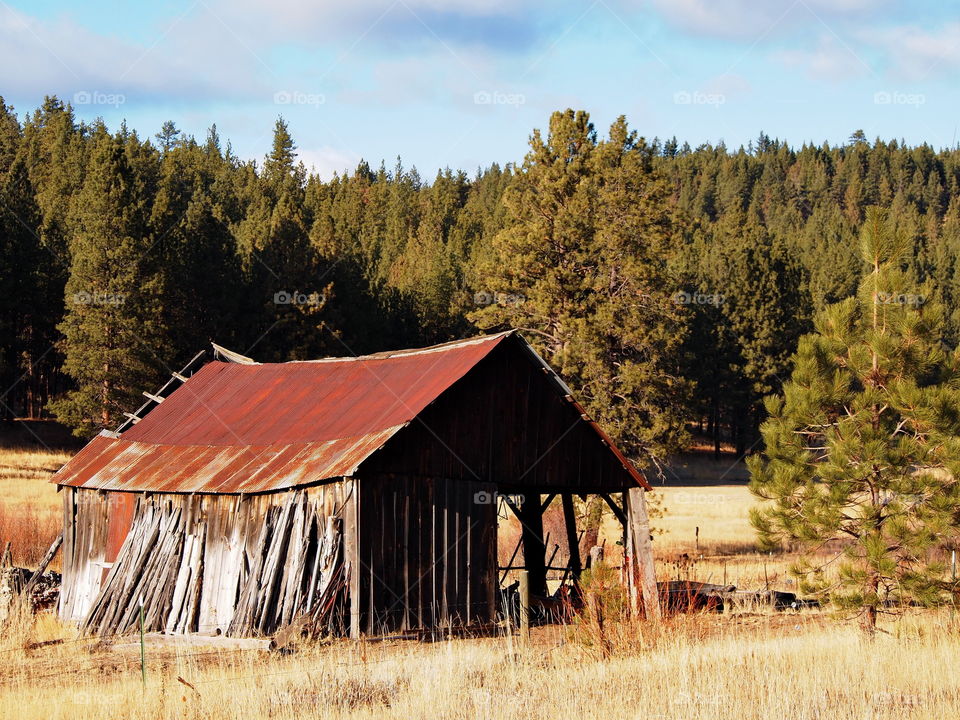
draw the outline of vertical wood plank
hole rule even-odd
[[[649,522],[643,488],[636,487],[630,489],[627,496],[632,539],[633,559],[633,571],[638,579],[647,618],[657,620],[662,616],[657,588],[652,548],[650,537]]]

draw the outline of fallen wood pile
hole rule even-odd
[[[58,573],[52,572],[43,573],[39,575],[29,569],[17,567],[5,567],[0,570],[0,624],[6,621],[17,601],[22,597],[26,597],[33,612],[51,609],[56,606],[59,597],[61,577]],[[28,584],[35,577],[33,584],[28,589]]]
[[[5,622],[16,604],[21,598],[26,598],[31,611],[38,612],[56,607],[59,598],[62,576],[56,572],[44,572],[62,543],[63,537],[61,533],[54,541],[35,572],[14,566],[10,548],[12,543],[7,542],[0,562],[0,623]]]
[[[768,606],[779,611],[809,607],[817,607],[818,603],[814,600],[800,599],[793,593],[771,590],[739,590],[733,585],[721,585],[692,581],[681,580],[658,583],[658,591],[663,608],[668,612],[690,612],[702,610],[721,613],[726,608],[751,608],[759,606]]]
[[[269,635],[297,621],[313,634],[336,633],[342,620],[336,609],[344,607],[342,598],[347,570],[343,564],[342,518],[324,514],[322,508],[308,499],[306,491],[291,491],[280,504],[244,505],[222,517],[224,510],[195,498],[178,504],[167,498],[139,498],[132,526],[81,628],[86,633],[104,636],[121,634],[138,629],[142,605],[145,631],[172,633],[204,632],[239,637]]]

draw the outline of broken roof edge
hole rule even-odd
[[[363,355],[332,356],[321,358],[302,360],[292,360],[279,363],[261,363],[215,343],[211,343],[214,349],[214,357],[226,362],[251,365],[276,364],[311,364],[376,360],[383,360],[439,352],[461,347],[495,341],[517,333],[515,329],[458,340],[454,340],[421,348],[403,349],[385,351]]]

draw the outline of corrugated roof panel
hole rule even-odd
[[[414,351],[403,351],[362,357],[273,364],[237,364],[211,361],[118,439],[103,432],[55,474],[53,482],[69,486],[132,491],[250,493],[271,491],[350,475],[359,464],[481,360],[510,333],[503,333]]]
[[[364,435],[408,421],[483,358],[506,336],[501,334],[445,346],[440,350],[307,362],[250,365],[215,362],[208,363],[142,420],[123,434],[124,439],[161,444],[260,445],[294,442],[312,442]]]
[[[210,362],[119,438],[105,432],[95,438],[55,474],[52,481],[62,485],[109,490],[165,492],[261,493],[352,475],[360,464],[513,333],[509,332],[422,349],[359,357],[272,364]],[[640,474],[593,421],[587,420],[637,483],[649,487]],[[558,391],[572,401],[565,386],[528,344],[518,339],[558,383]],[[582,417],[584,410],[574,403]]]

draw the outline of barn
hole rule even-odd
[[[625,573],[636,607],[658,613],[644,493],[648,482],[580,407],[569,389],[518,332],[511,331],[421,349],[287,363],[258,363],[215,346],[215,360],[182,369],[116,432],[102,432],[53,476],[63,499],[63,577],[59,613],[91,634],[117,634],[136,628],[141,611],[148,631],[249,636],[269,635],[297,622],[321,632],[355,637],[400,631],[484,627],[497,621],[500,599],[497,547],[497,497],[503,497],[522,524],[522,551],[513,565],[527,568],[532,593],[546,595],[548,565],[541,517],[556,497],[562,502],[568,538],[578,537],[572,498],[601,494],[622,522],[628,554]],[[574,540],[566,570],[576,579],[583,565]]]

